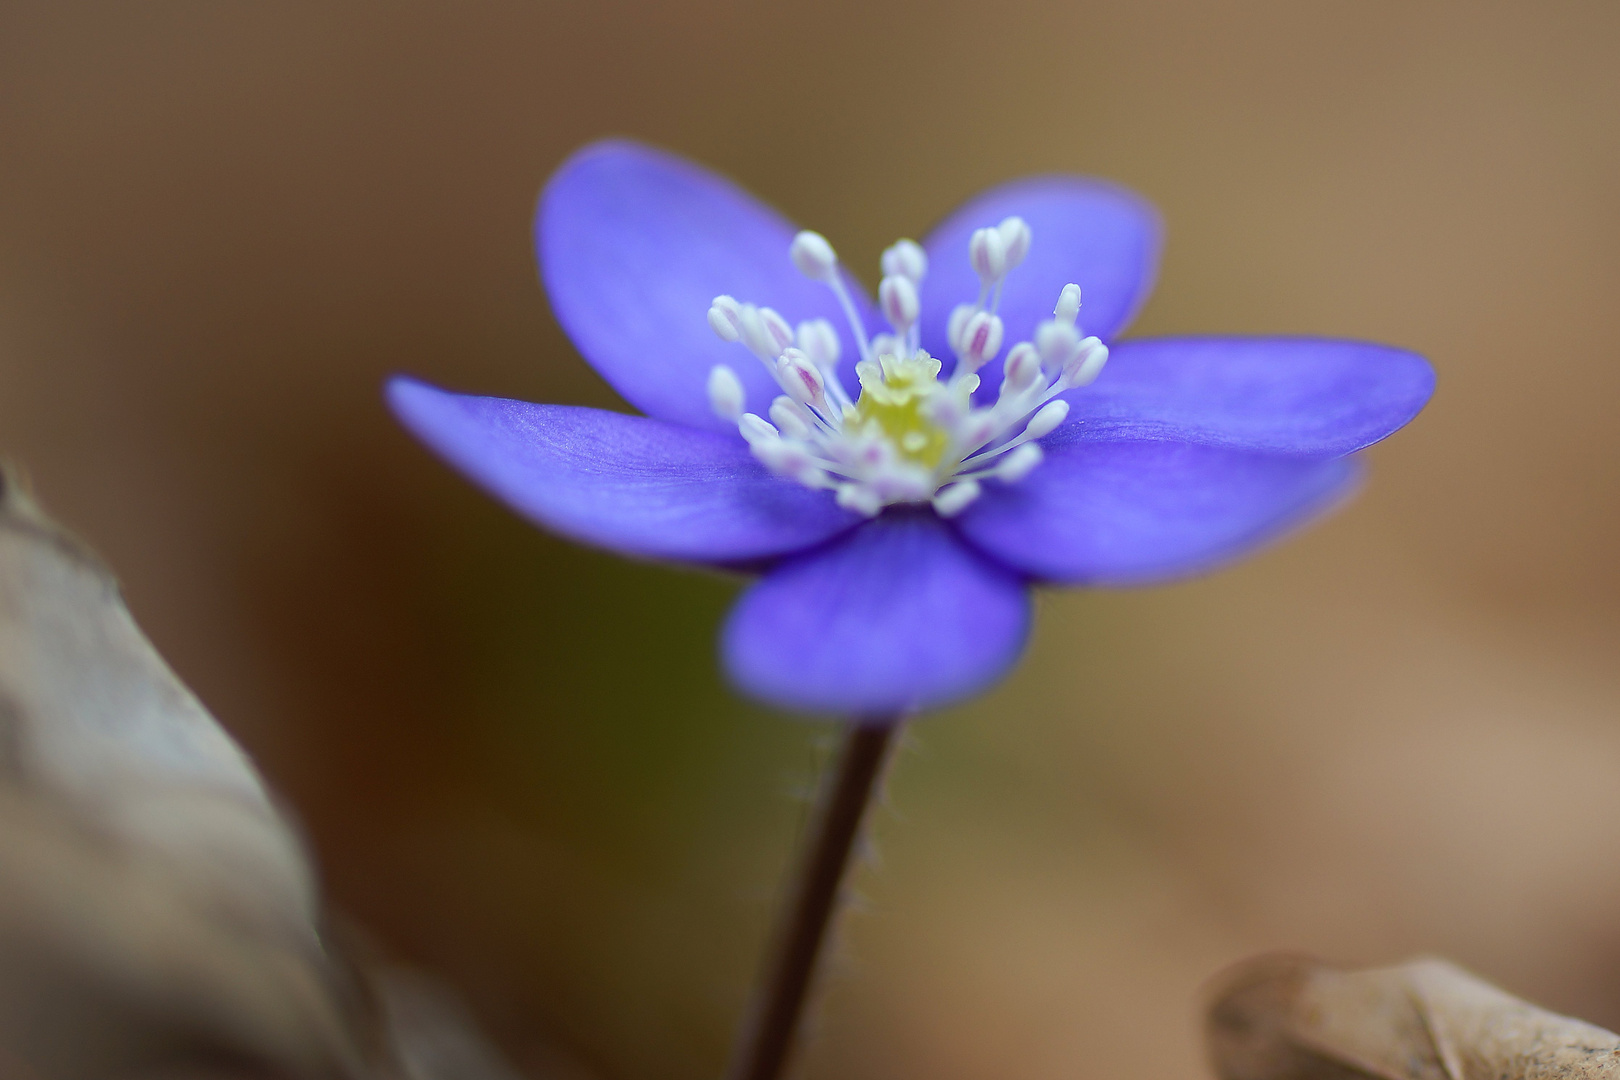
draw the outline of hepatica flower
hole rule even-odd
[[[1153,208],[1126,190],[1093,180],[1056,175],[1015,181],[972,199],[919,244],[903,240],[884,252],[876,307],[819,234],[801,231],[730,183],[684,160],[631,142],[590,145],[563,165],[543,192],[535,228],[541,275],[558,319],[587,360],[643,416],[452,393],[403,377],[389,384],[389,401],[403,423],[463,472],[523,515],[563,535],[628,555],[761,572],[728,617],[720,644],[726,671],[742,691],[788,708],[884,718],[958,699],[991,684],[1016,662],[1029,632],[1032,584],[1119,585],[1165,581],[1209,569],[1263,544],[1341,499],[1358,475],[1353,454],[1406,424],[1430,397],[1434,375],[1422,357],[1387,346],[1316,338],[1192,337],[1115,341],[1151,290],[1161,236]]]

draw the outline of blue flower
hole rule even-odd
[[[1014,665],[1029,633],[1032,583],[1119,585],[1163,581],[1207,570],[1262,545],[1345,497],[1359,472],[1353,454],[1408,423],[1432,394],[1433,371],[1419,355],[1381,345],[1311,338],[1191,337],[1114,341],[1150,292],[1161,236],[1155,211],[1128,190],[1066,175],[1025,179],[985,192],[952,215],[921,246],[905,240],[886,252],[876,308],[818,234],[804,233],[730,183],[684,160],[638,144],[614,140],[586,147],[562,166],[542,194],[535,229],[541,275],[558,319],[590,364],[644,416],[451,393],[402,377],[386,391],[399,420],[452,464],[525,517],[573,539],[638,557],[762,572],[731,612],[721,636],[725,670],[742,691],[787,708],[880,717],[943,704],[986,688]],[[1021,338],[996,362],[1005,336]]]

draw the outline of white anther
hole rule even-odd
[[[883,504],[880,496],[871,488],[862,484],[847,483],[839,485],[836,495],[837,504],[846,509],[860,513],[868,517],[874,517],[881,511]]]
[[[787,395],[795,401],[819,410],[826,407],[825,381],[820,371],[803,351],[789,346],[777,359],[775,371],[777,379]]]
[[[996,228],[980,228],[971,235],[969,248],[970,263],[981,282],[987,285],[998,281],[1006,272],[1006,244]]]
[[[905,357],[907,350],[905,344],[899,336],[887,333],[882,333],[873,336],[871,344],[872,353],[876,357],[890,356],[899,357]]]
[[[885,276],[902,276],[910,280],[915,284],[921,282],[927,271],[928,261],[926,253],[920,245],[910,239],[902,239],[884,251],[881,260],[881,267]]]
[[[1054,310],[1054,320],[1072,326],[1074,325],[1081,305],[1081,290],[1077,284],[1070,283],[1064,286]]]
[[[818,281],[830,281],[836,273],[838,260],[833,248],[823,235],[806,229],[795,236],[790,247],[790,255],[796,267],[808,278]]]
[[[1069,385],[1077,387],[1089,385],[1099,376],[1109,357],[1109,349],[1097,337],[1088,337],[1080,342],[1073,357],[1064,369],[1063,378]]]
[[[1010,350],[1004,363],[1004,376],[1001,393],[1021,393],[1032,387],[1041,374],[1040,357],[1034,345],[1026,341],[1018,343]]]
[[[804,462],[807,457],[802,448],[786,440],[778,438],[765,438],[753,443],[752,447],[756,457],[774,471],[790,472],[795,464]]]
[[[807,458],[787,470],[790,477],[804,486],[814,489],[821,489],[831,486],[830,479],[827,473],[812,461]]]
[[[740,338],[742,326],[741,305],[730,295],[721,295],[714,299],[708,312],[708,321],[710,326],[721,339],[728,342],[737,342]]]
[[[935,509],[941,516],[949,518],[958,514],[977,498],[982,492],[981,484],[971,479],[951,484],[941,489],[933,498],[932,503]]]
[[[745,413],[740,417],[738,425],[741,435],[752,445],[757,446],[778,440],[780,436],[776,428],[756,414]]]
[[[953,352],[959,356],[961,352],[961,334],[967,323],[980,309],[970,304],[958,304],[952,311],[947,324],[947,340]]]
[[[1009,272],[1021,264],[1028,253],[1032,237],[1030,228],[1021,217],[1011,216],[1002,221],[997,227],[997,232],[1003,244],[1004,250],[1004,273]]]
[[[1020,480],[1041,463],[1044,458],[1044,453],[1039,445],[1032,442],[1023,444],[1007,453],[995,470],[997,477],[1005,481],[1014,482]]]
[[[841,355],[841,344],[836,330],[828,320],[819,318],[798,323],[795,339],[798,347],[805,352],[816,365],[824,370],[835,367]]]
[[[744,387],[735,372],[728,365],[717,365],[712,368],[707,381],[707,391],[711,408],[718,417],[736,423],[743,414],[745,403]]]
[[[1005,426],[992,409],[979,409],[972,411],[964,422],[958,428],[957,436],[962,446],[970,450],[976,449],[982,446],[997,434]]]
[[[792,475],[794,463],[802,460],[803,454],[797,451],[783,440],[764,440],[751,445],[754,456],[773,472],[783,475]]]
[[[889,275],[880,282],[879,298],[882,311],[899,336],[904,336],[917,320],[919,309],[919,299],[915,285],[910,278],[898,275]]]
[[[777,347],[777,354],[792,345],[794,340],[794,333],[792,328],[782,316],[771,308],[759,308],[760,315],[764,322],[766,327]]]
[[[803,413],[801,407],[788,396],[784,395],[774,399],[769,411],[769,417],[786,439],[805,439],[811,436],[810,422]]]
[[[768,362],[772,361],[782,352],[760,309],[751,304],[741,304],[739,308],[739,335],[741,343],[759,359]]]
[[[924,415],[946,431],[955,430],[968,414],[970,389],[963,392],[950,392],[937,395],[923,405]]]
[[[918,502],[930,497],[935,489],[935,483],[931,472],[923,467],[903,461],[893,462],[870,478],[869,485],[884,502]]]
[[[1004,336],[1003,321],[997,316],[982,311],[970,318],[962,330],[959,355],[962,363],[968,370],[975,370],[982,366],[999,352]]]
[[[1080,340],[1078,331],[1071,325],[1053,320],[1045,320],[1036,328],[1035,347],[1045,365],[1053,371],[1060,371],[1074,355]]]
[[[826,486],[827,477],[806,448],[798,443],[780,439],[763,441],[753,444],[752,449],[756,458],[774,472],[791,478],[807,486],[815,488]]]
[[[895,447],[883,433],[876,420],[868,422],[861,436],[849,442],[850,461],[871,473],[886,467],[896,456]]]
[[[1062,423],[1069,413],[1069,404],[1062,400],[1053,400],[1036,412],[1026,425],[1025,434],[1032,439],[1038,439],[1048,434]],[[774,420],[775,416],[774,410],[772,414]]]

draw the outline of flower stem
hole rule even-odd
[[[778,1080],[788,1059],[843,880],[864,813],[874,790],[899,718],[883,716],[850,724],[831,783],[825,790],[802,857],[795,888],[778,931],[777,948],[754,1009],[736,1044],[726,1080]]]

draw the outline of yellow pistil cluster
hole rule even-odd
[[[872,432],[874,427],[886,436],[904,459],[928,469],[934,469],[940,464],[949,444],[948,434],[929,414],[928,404],[948,390],[937,378],[941,368],[940,361],[920,351],[909,358],[883,354],[877,361],[864,361],[855,366],[862,390],[852,416],[846,418],[845,425],[859,431]]]

